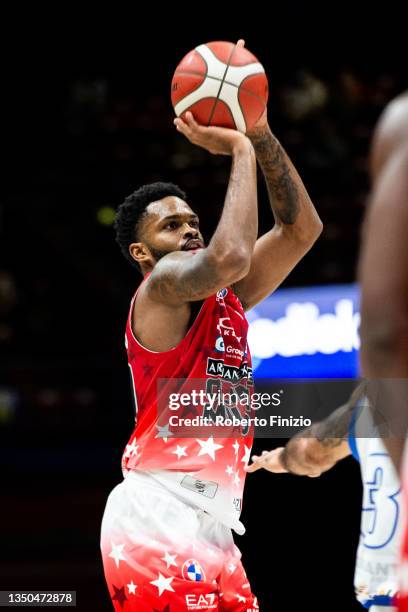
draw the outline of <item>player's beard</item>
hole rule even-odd
[[[150,252],[156,261],[156,262],[160,260],[161,258],[170,253],[174,251],[170,250],[166,251],[160,251],[156,249],[150,245],[147,245],[149,249]]]
[[[176,251],[172,250],[162,251],[156,249],[152,246],[150,244],[146,243],[148,247],[151,254],[157,262],[163,257],[168,254]],[[200,242],[204,239],[200,238]]]

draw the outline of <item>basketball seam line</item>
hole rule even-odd
[[[244,92],[257,98],[264,103],[265,102],[263,97],[242,86],[245,81],[253,75],[249,75],[245,77],[241,84],[238,86],[234,83],[227,80],[222,80],[217,77],[210,76],[207,74],[205,78],[219,81],[223,84],[227,84],[235,87],[239,90]],[[187,72],[188,71],[184,71],[177,73],[178,75],[197,76],[203,76],[203,74],[201,73],[191,71]],[[263,73],[258,73],[261,74]]]
[[[231,51],[225,70],[222,81],[221,82],[219,90],[215,99],[212,111],[211,111],[207,126],[211,125],[210,124],[215,111],[216,106],[219,100],[219,98],[226,75],[229,67],[232,60],[233,55],[237,46],[238,45],[234,45]]]

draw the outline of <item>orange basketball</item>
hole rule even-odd
[[[254,125],[265,109],[268,98],[268,83],[264,69],[255,56],[247,49],[230,42],[221,41],[201,44],[185,56],[176,68],[171,85],[171,98],[176,115],[183,117],[186,111],[191,111],[196,121],[202,125],[226,127],[236,129],[244,133]]]

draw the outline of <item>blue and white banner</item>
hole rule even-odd
[[[352,378],[358,375],[358,350],[360,346],[359,331],[360,318],[359,307],[359,289],[357,284],[283,289],[279,290],[247,313],[250,326],[248,340],[253,359],[254,373],[256,377],[294,377],[298,378],[315,377],[343,377]]]

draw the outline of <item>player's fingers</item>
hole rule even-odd
[[[255,461],[255,462],[249,465],[244,467],[244,471],[247,472],[251,473],[256,471],[262,468],[262,465],[259,463]]]
[[[197,128],[198,126],[198,125],[194,118],[193,114],[189,111],[187,112],[186,113],[185,118],[188,125],[192,128]]]
[[[245,40],[243,39],[239,39],[236,44],[237,47],[241,47],[241,48],[245,46]]]
[[[175,118],[173,122],[176,128],[180,131],[185,132],[186,128],[188,127],[186,123],[179,117],[177,118]]]

